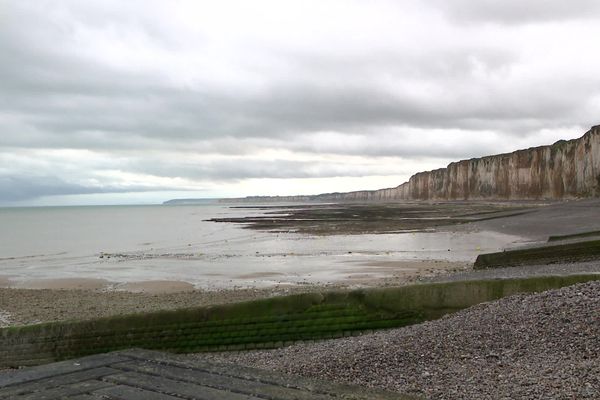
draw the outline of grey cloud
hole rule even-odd
[[[2,2],[0,30],[0,149],[18,154],[22,149],[86,149],[102,155],[108,165],[85,165],[75,180],[72,165],[45,179],[14,167],[0,184],[5,201],[43,195],[125,190],[109,179],[94,187],[77,184],[96,172],[111,169],[171,178],[178,177],[199,181],[233,182],[254,178],[302,178],[406,174],[409,166],[376,166],[379,157],[393,157],[409,165],[420,158],[461,158],[496,152],[505,143],[539,135],[540,130],[596,124],[600,79],[594,68],[598,60],[573,59],[573,68],[540,63],[527,64],[527,56],[510,37],[517,27],[503,25],[528,23],[540,28],[544,22],[598,18],[597,1],[490,1],[442,0],[425,5],[413,2],[420,9],[423,29],[431,32],[432,40],[423,34],[399,42],[387,31],[364,42],[352,37],[339,49],[327,41],[301,46],[256,42],[253,46],[230,49],[240,57],[227,61],[243,77],[236,83],[214,78],[210,72],[197,73],[189,83],[168,68],[181,62],[177,53],[188,45],[169,17],[160,13],[163,2],[76,2]],[[122,56],[123,69],[93,53],[93,45],[79,29],[84,26],[117,39],[134,36],[141,50],[148,42],[173,63],[158,69],[148,59],[134,68],[135,54]],[[280,157],[262,161],[256,154],[265,148],[307,153],[319,161],[293,161]],[[363,156],[372,160],[366,164],[329,160],[326,155]],[[198,34],[194,56],[202,57],[211,40]],[[225,160],[188,161],[189,154],[221,155]],[[496,24],[481,39],[469,37],[480,32],[479,22]],[[320,132],[336,132],[340,140],[326,142],[319,138]],[[244,63],[245,57],[270,58],[274,63]],[[433,130],[439,136],[421,140],[420,132]],[[401,15],[401,2],[388,2]],[[255,85],[245,82],[246,73],[258,81]],[[364,29],[378,28],[366,20]],[[438,33],[435,24],[444,25]]]
[[[419,127],[436,128],[449,126],[474,130],[481,129],[507,128],[507,132],[522,127],[527,129],[567,125],[577,122],[573,116],[581,106],[578,97],[585,98],[583,86],[571,85],[569,92],[553,89],[540,82],[517,90],[529,93],[521,95],[509,92],[497,93],[492,97],[484,91],[472,93],[461,88],[430,101],[401,94],[395,95],[367,87],[351,87],[325,91],[309,84],[276,87],[267,95],[248,99],[213,97],[198,93],[172,91],[154,100],[122,101],[117,98],[73,98],[73,104],[53,104],[52,100],[42,96],[38,101],[47,100],[46,109],[28,113],[18,109],[11,110],[21,121],[25,128],[39,137],[39,132],[47,132],[37,141],[33,141],[23,133],[3,136],[0,140],[5,145],[63,146],[109,148],[153,147],[151,139],[163,143],[179,139],[197,140],[232,137],[283,138],[309,132],[324,130],[344,131],[357,133],[393,125],[407,125]]]
[[[177,177],[195,180],[206,180],[223,182],[257,178],[286,179],[311,178],[327,178],[344,176],[351,177],[359,177],[373,175],[385,176],[404,174],[408,173],[400,166],[395,167],[372,165],[374,164],[356,164],[351,166],[334,162],[328,163],[309,161],[293,161],[275,158],[267,160],[219,160],[191,163],[175,163],[164,160],[154,162],[148,159],[132,161],[130,165],[131,170],[141,172],[150,173],[156,176],[167,177]]]
[[[0,141],[7,146],[89,147],[108,148],[154,146],[147,138],[165,143],[176,139],[197,140],[230,137],[282,138],[320,130],[361,132],[377,126],[405,125],[435,128],[451,126],[474,130],[509,125],[513,129],[525,130],[550,125],[559,126],[573,123],[573,111],[589,89],[590,82],[584,78],[573,84],[573,77],[558,77],[553,87],[569,85],[570,91],[548,90],[548,82],[531,82],[528,87],[516,89],[528,94],[521,95],[507,89],[504,93],[472,78],[473,68],[484,68],[490,73],[519,61],[504,49],[468,47],[428,54],[408,54],[384,52],[349,57],[285,53],[280,56],[295,60],[293,79],[286,81],[275,78],[263,92],[253,93],[220,91],[214,88],[184,88],[173,86],[160,77],[147,73],[137,74],[102,68],[69,52],[41,47],[39,35],[29,33],[26,25],[2,27],[0,47],[10,56],[0,69],[2,75],[0,101],[3,110],[19,117],[23,130],[18,133],[8,132]],[[424,82],[437,88],[439,94],[430,98],[400,90],[393,92],[376,82],[379,75],[388,75],[398,82]],[[65,33],[51,25],[49,29],[59,41]]]
[[[25,200],[39,197],[49,195],[76,194],[91,193],[90,188],[85,188],[78,185],[69,184],[57,178],[39,177],[40,178],[30,177],[0,176],[0,202],[11,202]]]
[[[15,202],[39,198],[44,196],[89,194],[145,192],[160,190],[173,190],[165,187],[157,188],[141,187],[137,186],[124,188],[125,187],[111,187],[110,185],[100,186],[88,186],[67,182],[60,178],[55,176],[16,176],[0,176],[0,203],[7,202]]]
[[[491,140],[480,140],[476,139],[465,142],[459,147],[453,142],[449,142],[440,137],[441,133],[435,141],[431,136],[425,140],[416,141],[408,135],[398,134],[394,137],[383,135],[374,135],[367,140],[361,140],[354,142],[345,140],[344,136],[340,135],[338,144],[329,143],[325,144],[314,141],[302,141],[296,142],[291,146],[295,150],[310,153],[333,154],[341,154],[355,156],[388,157],[394,157],[406,164],[416,157],[424,157],[450,159],[462,159],[497,153],[499,149],[497,143]]]
[[[597,18],[600,14],[600,4],[595,0],[575,0],[571,1],[553,0],[530,0],[526,1],[516,0],[481,0],[477,1],[463,0],[438,0],[433,3],[446,12],[451,18],[463,22],[488,22],[504,24],[518,24],[540,22],[559,21]]]

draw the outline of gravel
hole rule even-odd
[[[531,265],[500,268],[492,268],[481,270],[470,270],[451,274],[447,274],[434,277],[421,279],[422,281],[433,282],[463,281],[468,280],[502,279],[517,278],[525,278],[539,276],[546,276],[557,275],[561,276],[577,274],[600,274],[600,259],[595,261],[568,263],[562,263],[538,265]]]
[[[230,353],[196,354],[190,357],[230,362],[306,376],[392,390],[404,393],[419,394],[432,399],[600,399],[600,282],[591,282],[531,295],[516,295],[493,302],[484,303],[434,321],[408,327],[355,337],[312,343],[300,344],[277,350]]]
[[[72,320],[83,320],[110,316],[194,307],[237,302],[317,290],[314,286],[306,285],[297,287],[279,286],[263,289],[256,288],[209,291],[203,291],[199,290],[159,294],[123,292],[117,291],[34,289],[22,289],[0,288],[0,327],[24,325],[45,322]]]

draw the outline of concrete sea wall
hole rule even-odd
[[[536,265],[556,263],[569,263],[600,259],[600,240],[591,240],[589,241],[579,241],[572,243],[568,243],[516,249],[494,253],[480,254],[477,258],[474,264],[474,269],[479,269],[526,265]]]

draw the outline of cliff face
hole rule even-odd
[[[594,126],[582,138],[566,141],[560,141],[552,145],[519,150],[511,153],[483,157],[451,163],[445,168],[419,173],[411,177],[409,181],[397,187],[370,191],[360,191],[344,193],[332,193],[310,196],[264,197],[251,197],[237,200],[244,201],[389,201],[402,200],[508,200],[563,199],[600,196],[600,126]]]
[[[595,126],[581,138],[568,141],[561,141],[549,146],[543,146],[502,154],[452,163],[446,168],[416,174],[406,183],[396,188],[398,199],[442,200],[493,199],[522,200],[531,199],[559,199],[600,196],[600,126]]]

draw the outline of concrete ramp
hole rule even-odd
[[[134,349],[96,355],[8,372],[0,373],[0,399],[82,399],[173,400],[178,399],[245,400],[262,399],[281,400],[298,399],[331,400],[335,399],[376,400],[400,399],[407,400],[416,398],[388,392],[369,390],[361,387],[349,386],[274,373],[267,371],[218,363],[186,360],[175,355],[160,352]]]

